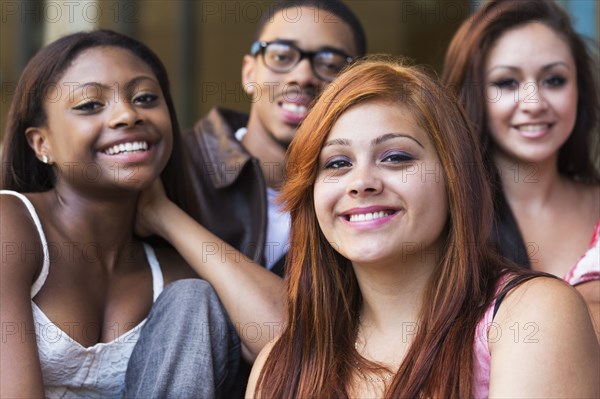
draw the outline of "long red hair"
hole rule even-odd
[[[493,299],[496,283],[504,267],[485,245],[492,220],[491,196],[476,137],[456,101],[424,72],[391,59],[372,57],[356,63],[343,73],[324,91],[298,132],[289,149],[287,164],[287,179],[280,197],[292,216],[291,242],[287,266],[287,306],[288,324],[267,359],[257,383],[256,394],[264,398],[308,398],[347,397],[356,361],[364,368],[378,368],[360,356],[354,347],[360,306],[362,298],[350,261],[341,256],[326,240],[316,220],[313,192],[320,151],[331,129],[341,115],[352,106],[374,99],[393,101],[409,109],[422,128],[429,133],[442,165],[447,187],[449,210],[444,247],[440,262],[429,283],[420,317],[420,328],[410,349],[386,392],[386,397],[427,397],[464,398],[472,395],[473,344],[476,325]]]

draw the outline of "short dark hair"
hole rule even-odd
[[[361,57],[365,55],[367,51],[366,35],[361,23],[349,7],[340,0],[282,0],[269,6],[268,12],[264,12],[258,23],[255,40],[259,39],[266,25],[273,17],[279,11],[294,7],[301,8],[299,7],[315,8],[319,10],[327,11],[336,16],[346,23],[350,28],[353,33],[353,37],[358,56]]]

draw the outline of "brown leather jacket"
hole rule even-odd
[[[266,184],[258,160],[252,157],[236,139],[234,134],[238,128],[246,126],[248,119],[247,115],[231,110],[213,108],[206,117],[198,121],[192,129],[184,133],[184,140],[191,163],[190,171],[191,193],[195,198],[198,209],[191,211],[193,217],[209,230],[242,252],[256,262],[264,265],[264,252],[267,224],[267,207]],[[203,243],[201,249],[208,257],[214,250],[214,243]],[[277,269],[276,273],[281,274]]]

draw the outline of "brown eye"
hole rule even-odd
[[[400,163],[414,160],[415,158],[412,156],[404,152],[394,152],[390,153],[385,153],[381,161],[382,162],[396,163]]]
[[[134,98],[133,102],[143,104],[148,104],[158,99],[158,96],[153,94],[144,94],[138,96]]]
[[[517,80],[510,78],[503,78],[505,79],[500,79],[494,82],[493,81],[493,85],[501,89],[510,89],[515,90],[519,88],[519,83]]]
[[[550,87],[559,87],[563,86],[566,82],[567,80],[564,78],[560,76],[553,76],[548,78],[543,81],[543,84]]]
[[[101,107],[103,105],[102,104],[96,101],[89,101],[78,105],[72,108],[75,110],[80,111],[94,111]]]
[[[325,169],[340,169],[340,168],[352,166],[351,162],[348,160],[344,158],[337,158],[327,161],[325,164]]]

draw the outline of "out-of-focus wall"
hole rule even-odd
[[[268,11],[277,0],[227,0],[223,1],[179,0],[0,0],[0,81],[1,85],[0,118],[0,140],[3,133],[7,113],[19,75],[26,62],[40,46],[63,34],[81,29],[108,28],[130,35],[146,43],[161,57],[169,73],[180,122],[183,127],[189,127],[213,106],[221,105],[244,111],[248,110],[250,103],[241,88],[240,77],[241,61],[255,37],[255,26],[262,14]],[[470,0],[347,0],[346,2],[359,16],[367,33],[369,52],[403,55],[417,63],[430,65],[434,71],[440,72],[445,50],[454,32],[460,24],[482,2]],[[591,5],[596,13],[594,26],[598,37],[597,0],[561,1],[569,11]],[[589,32],[589,10],[581,13]]]
[[[1,128],[3,133],[6,116],[19,75],[26,62],[41,45],[69,32],[82,29],[109,28],[131,35],[149,45],[161,58],[168,69],[181,125],[187,127],[217,104],[244,111],[249,109],[249,101],[241,89],[240,74],[242,56],[248,51],[255,34],[255,27],[262,14],[269,11],[276,0],[263,1],[141,0],[107,0],[85,1],[63,0],[1,0],[0,60],[2,91],[0,106]],[[369,51],[406,55],[417,62],[432,64],[436,69],[440,68],[445,47],[457,25],[468,15],[469,9],[466,1],[348,0],[347,4],[358,14],[367,32]]]

